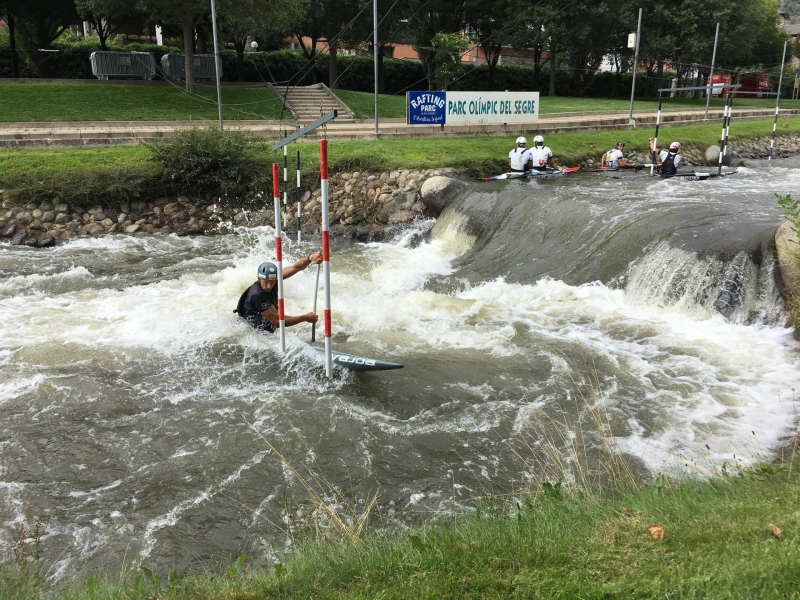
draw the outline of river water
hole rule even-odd
[[[659,474],[703,476],[769,459],[797,423],[798,352],[773,281],[774,256],[769,241],[781,219],[774,196],[800,189],[800,160],[791,159],[742,170],[735,176],[701,183],[579,173],[557,181],[476,183],[436,221],[419,221],[387,242],[359,244],[337,240],[332,247],[333,348],[402,363],[405,369],[359,376],[337,370],[329,381],[309,345],[310,327],[288,328],[288,353],[281,356],[275,337],[257,335],[231,312],[261,261],[273,258],[273,230],[266,228],[213,237],[115,236],[77,240],[51,250],[0,246],[0,542],[5,558],[11,556],[16,526],[42,522],[41,545],[51,584],[80,580],[93,573],[146,566],[160,573],[215,568],[243,552],[265,565],[279,559],[302,527],[331,527],[322,505],[357,515],[374,498],[383,523],[408,524],[461,510],[487,494],[517,495],[546,481],[609,482],[626,474],[647,482]],[[286,282],[287,314],[311,310],[316,273],[311,268]],[[286,241],[285,262],[305,257],[319,243]]]

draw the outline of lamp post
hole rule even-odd
[[[377,0],[373,0],[373,14],[374,30],[373,34],[374,64],[374,95],[375,131],[376,137],[379,133],[379,115],[378,102],[379,98],[378,65],[378,15]]]

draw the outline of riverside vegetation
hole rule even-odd
[[[300,524],[290,532],[295,548],[279,563],[266,564],[258,559],[236,555],[211,565],[202,573],[153,572],[146,564],[126,563],[113,573],[97,573],[80,585],[62,589],[49,589],[45,583],[53,565],[43,564],[39,548],[47,543],[35,525],[29,530],[19,524],[12,533],[13,547],[0,566],[0,596],[7,598],[51,597],[68,599],[167,598],[463,598],[556,597],[800,598],[800,493],[795,440],[789,440],[775,462],[742,472],[726,470],[707,480],[713,472],[698,466],[697,479],[672,480],[659,476],[642,483],[619,458],[610,438],[602,452],[599,470],[589,469],[582,449],[575,448],[571,476],[543,437],[528,448],[508,450],[520,459],[520,472],[544,472],[544,476],[516,490],[475,498],[475,511],[398,531],[374,511],[375,502],[356,506],[327,484],[323,474],[306,476],[308,492],[325,518]],[[5,202],[63,202],[75,213],[105,204],[155,200],[182,193],[169,200],[182,206],[221,201],[226,211],[263,209],[263,190],[270,190],[269,163],[281,160],[244,134],[232,133],[221,145],[243,162],[229,171],[170,171],[154,157],[176,149],[148,147],[25,151],[13,151],[0,158],[0,180]],[[421,176],[447,166],[466,178],[504,170],[508,141],[502,137],[451,140],[404,140],[400,142],[338,142],[330,145],[329,169],[335,176],[354,172],[367,173],[417,170]],[[595,159],[621,137],[644,158],[648,133],[632,131],[547,137],[562,165]],[[739,123],[734,149],[749,147],[755,157],[768,145],[771,121]],[[670,129],[668,135],[699,151],[717,140],[718,125],[695,125]],[[796,154],[800,119],[781,120],[781,152]],[[196,130],[187,134],[198,154],[219,134]],[[589,400],[599,432],[604,430],[602,410]],[[307,164],[302,179],[315,181],[314,168]],[[784,199],[784,210],[800,214],[796,204]],[[305,154],[315,155],[315,144],[299,144]],[[323,498],[339,498],[334,508]],[[336,183],[331,190],[344,192],[343,185]]]
[[[273,224],[271,163],[284,161],[281,155],[269,151],[264,141],[240,131],[194,128],[181,131],[178,135],[147,146],[34,150],[9,150],[0,155],[0,236],[18,245],[49,246],[77,237],[114,233],[176,233],[186,235],[223,233],[241,227]],[[411,139],[407,140],[343,141],[329,144],[332,233],[364,240],[380,239],[394,227],[431,212],[418,194],[426,179],[438,174],[469,178],[505,171],[509,139],[498,137]],[[647,131],[636,130],[547,136],[560,165],[591,165],[622,136],[641,162],[649,162]],[[303,156],[301,201],[305,207],[300,226],[311,235],[319,231],[320,199],[317,144],[301,143],[295,145]],[[731,142],[737,160],[767,156],[771,121],[763,120],[739,122]],[[666,134],[682,141],[688,164],[705,165],[705,149],[718,142],[718,125],[691,125],[668,129]],[[800,117],[782,119],[775,157],[800,153]],[[296,192],[291,177],[287,209],[288,232],[297,227]]]

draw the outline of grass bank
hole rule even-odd
[[[792,459],[776,467],[763,467],[735,475],[723,475],[709,481],[671,484],[659,478],[652,483],[613,498],[578,494],[557,482],[514,498],[486,499],[475,513],[451,516],[447,523],[429,524],[406,530],[379,530],[379,519],[362,535],[341,535],[334,539],[312,535],[300,540],[281,564],[232,558],[196,574],[155,573],[143,565],[123,566],[111,573],[92,575],[86,583],[50,594],[53,598],[102,600],[157,597],[164,599],[242,599],[268,598],[363,599],[390,598],[404,599],[611,598],[800,598],[800,476]],[[44,585],[30,574],[47,567],[30,562],[20,572],[18,563],[7,563],[2,584],[5,598],[30,598]]]
[[[159,166],[152,160],[152,150],[148,146],[118,147],[8,150],[0,153],[0,188],[24,200],[36,201],[46,197],[57,197],[68,202],[85,202],[95,198],[102,203],[153,193],[164,186],[159,184]],[[356,170],[374,172],[398,169],[425,169],[455,166],[475,178],[505,171],[508,151],[513,145],[512,137],[478,137],[426,138],[368,141],[333,141],[328,144],[330,171]],[[546,136],[546,142],[553,150],[558,164],[562,166],[576,165],[588,158],[597,159],[620,139],[627,141],[627,151],[647,152],[651,130],[638,129],[626,131],[606,131],[588,134],[575,133]],[[704,148],[719,142],[720,127],[717,123],[672,127],[661,131],[661,140],[680,140],[684,145]],[[253,138],[253,152],[259,185],[269,182],[272,162],[283,163],[282,151],[272,152],[264,139]],[[771,136],[773,119],[738,121],[731,128],[731,142]],[[310,182],[318,179],[319,147],[315,141],[294,144],[291,151],[300,150],[303,163],[303,181]],[[778,119],[780,135],[800,135],[800,117]]]
[[[188,95],[180,85],[128,85],[117,83],[0,83],[0,122],[109,121],[218,120],[216,90],[212,82],[199,82],[195,95]],[[265,87],[223,85],[222,89],[223,117],[227,120],[281,120],[281,102]],[[552,97],[541,95],[540,100],[540,114],[572,112],[628,112],[631,105],[627,99]],[[351,108],[358,119],[374,119],[374,93],[338,90],[333,92]],[[379,95],[379,118],[405,119],[405,96]],[[664,108],[705,108],[705,99],[670,98],[664,100]],[[735,106],[757,106],[774,108],[775,99],[736,98]],[[657,108],[657,101],[644,99],[634,102],[634,109],[651,111]],[[785,108],[800,108],[800,100],[783,99],[780,105]],[[710,102],[711,107],[721,107],[725,101],[713,97]]]
[[[207,120],[212,122],[218,120],[218,113],[216,89],[213,84],[199,83],[196,94],[190,95],[182,87],[173,85],[147,85],[51,83],[0,83],[0,122],[114,121]],[[223,86],[221,90],[224,120],[256,120],[281,118],[281,103],[268,88]]]
[[[541,94],[539,108],[540,114],[552,114],[570,112],[628,112],[630,108],[630,100],[623,99],[552,97]],[[350,91],[338,89],[333,92],[354,111],[357,119],[374,119],[374,93]],[[405,96],[391,96],[379,95],[378,112],[380,118],[396,118],[405,119]],[[699,99],[685,98],[665,98],[663,105],[664,109],[706,108],[706,98]],[[775,99],[735,98],[735,107],[751,106],[756,107],[775,108]],[[634,102],[634,111],[655,111],[658,107],[657,100],[641,99]],[[800,100],[782,99],[780,106],[784,108],[800,108]],[[713,97],[709,103],[711,107],[724,107],[725,100]]]

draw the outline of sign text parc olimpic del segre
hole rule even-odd
[[[407,123],[421,125],[472,124],[536,123],[538,119],[539,99],[539,92],[460,92],[438,91],[407,91]]]

